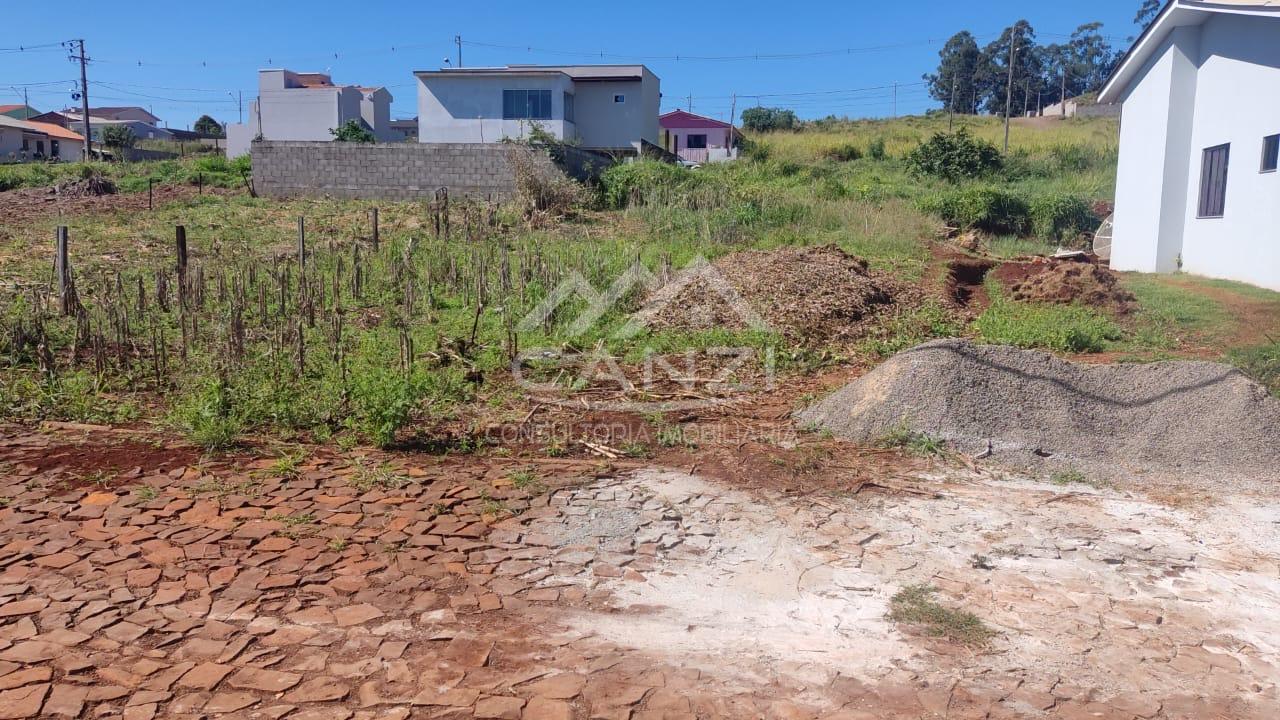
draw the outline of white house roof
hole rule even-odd
[[[474,75],[486,76],[519,74],[534,75],[566,75],[575,80],[585,81],[602,80],[641,80],[646,70],[645,65],[530,65],[516,64],[502,67],[448,68],[437,70],[415,71],[414,75]]]
[[[1123,58],[1108,80],[1098,98],[1098,103],[1107,104],[1118,102],[1131,83],[1140,76],[1142,69],[1172,31],[1179,27],[1200,25],[1215,14],[1228,14],[1280,18],[1280,0],[1170,0],[1152,23]]]
[[[0,115],[0,126],[10,127],[23,130],[25,132],[45,135],[49,134],[38,127],[26,122],[9,117],[4,115]]]

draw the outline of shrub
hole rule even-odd
[[[132,148],[136,143],[137,139],[132,129],[125,125],[105,125],[100,132],[100,138],[103,145],[113,148]]]
[[[877,137],[870,142],[867,155],[871,158],[877,160],[883,160],[887,158],[886,141],[881,137]]]
[[[342,142],[374,143],[375,139],[374,134],[357,120],[349,120],[335,129],[331,128],[329,131],[334,137],[335,141]]]
[[[243,430],[243,424],[235,414],[231,403],[226,382],[220,379],[207,382],[179,403],[173,411],[171,419],[186,435],[191,442],[211,452],[222,451],[233,446]]]
[[[862,158],[863,154],[860,148],[856,145],[852,143],[846,143],[826,149],[823,154],[826,158],[841,162],[847,162],[857,160]]]
[[[756,132],[766,132],[797,129],[800,124],[798,119],[794,112],[789,109],[756,107],[747,109],[742,112],[742,124],[744,129]]]
[[[1113,321],[1093,310],[1082,306],[1021,303],[999,298],[976,321],[975,326],[983,341],[1027,348],[1042,348],[1063,352],[1090,353],[1104,350],[1108,341],[1120,340],[1124,334]]]
[[[655,161],[647,160],[616,165],[606,170],[601,176],[599,182],[600,200],[605,207],[612,209],[621,209],[629,205],[633,195],[642,196],[646,193],[659,187],[669,190],[677,190],[698,184],[698,175],[687,169],[676,165]]]
[[[395,370],[379,368],[371,368],[354,377],[351,390],[356,429],[382,448],[390,447],[395,441],[397,432],[409,421],[414,410],[424,397],[421,384]]]
[[[974,185],[957,189],[947,190],[924,198],[920,203],[921,210],[937,215],[949,224],[965,229],[976,229],[996,234],[1025,234],[1031,227],[1030,211],[1026,202],[1013,192],[997,187],[985,185]]]
[[[1068,194],[1050,192],[1033,197],[1029,205],[1030,218],[1035,235],[1046,240],[1051,239],[1057,241],[1072,240],[1083,234],[1090,234],[1097,230],[1100,222],[1093,212],[1089,201],[1081,197]]]
[[[953,133],[937,133],[909,153],[906,158],[909,167],[916,173],[953,180],[981,177],[999,169],[1002,164],[1000,152],[993,144],[971,136],[965,128]]]

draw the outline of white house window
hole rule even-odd
[[[624,94],[614,94],[614,103],[619,103],[617,104],[625,103],[625,99],[626,99]]]
[[[503,90],[503,119],[524,119],[547,120],[552,118],[551,93],[549,89],[540,90],[536,89]]]
[[[1265,173],[1277,171],[1278,165],[1278,161],[1280,161],[1280,134],[1264,137],[1261,171]]]
[[[1220,218],[1224,216],[1230,149],[1230,143],[1206,149],[1203,154],[1200,193],[1199,197],[1198,218]]]
[[[686,148],[691,149],[705,149],[707,146],[707,134],[691,134],[687,136]]]
[[[564,112],[564,120],[568,122],[575,122],[574,95],[565,91],[563,96]]]

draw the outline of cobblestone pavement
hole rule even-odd
[[[1110,491],[1070,490],[955,471],[920,481],[923,493],[798,496],[739,491],[689,474],[653,469],[595,477],[570,464],[548,489],[514,487],[503,467],[399,458],[385,468],[322,455],[289,469],[271,461],[133,471],[103,483],[67,482],[65,469],[28,461],[49,454],[47,437],[39,435],[0,442],[0,456],[9,462],[0,495],[0,718],[65,717],[408,718],[983,718],[1276,718],[1280,627],[1280,505],[1272,498],[1229,498],[1214,506],[1180,509]],[[903,586],[928,582],[944,602],[973,612],[998,633],[988,648],[972,651],[885,620],[890,600]]]

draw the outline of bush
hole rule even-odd
[[[1123,334],[1119,327],[1108,318],[1089,308],[1071,305],[1050,305],[1014,302],[1003,298],[995,301],[976,321],[975,326],[981,338],[986,342],[1011,345],[1026,348],[1041,348],[1064,352],[1087,353],[1104,351],[1107,341],[1121,340]]]
[[[953,133],[937,133],[909,153],[906,158],[909,167],[916,173],[953,180],[981,177],[1001,168],[1002,160],[999,150],[991,143],[972,137],[965,128]]]
[[[881,137],[877,137],[870,142],[868,149],[868,156],[873,159],[878,160],[883,160],[887,158],[886,141]]]
[[[1032,198],[1029,206],[1030,218],[1035,235],[1039,238],[1061,242],[1065,240],[1073,240],[1083,234],[1090,234],[1097,230],[1100,222],[1093,212],[1089,201],[1078,196],[1060,193],[1046,193]]]
[[[940,216],[948,224],[964,229],[976,229],[995,234],[1023,235],[1031,228],[1030,211],[1026,202],[1014,193],[998,187],[983,185],[975,185],[941,192],[924,198],[920,203],[920,210]]]
[[[826,149],[823,154],[826,158],[840,162],[847,162],[857,160],[862,158],[863,154],[860,148],[856,145],[852,143],[846,143]]]
[[[332,127],[329,131],[334,137],[334,141],[341,142],[374,143],[375,139],[373,133],[357,120],[349,120],[334,130]]]
[[[687,169],[673,164],[649,160],[613,165],[600,176],[599,185],[600,200],[605,207],[612,209],[622,209],[629,205],[633,195],[642,196],[660,186],[669,190],[678,190],[696,185],[699,181],[699,176]]]
[[[177,405],[170,418],[181,429],[191,442],[211,452],[222,451],[233,446],[243,431],[243,424],[234,412],[226,382],[222,380],[214,380],[205,383]]]
[[[798,119],[794,112],[788,109],[755,107],[746,109],[742,113],[742,124],[744,129],[756,132],[766,132],[797,129],[800,124]]]
[[[100,137],[102,144],[110,148],[131,148],[136,144],[137,140],[136,136],[131,128],[126,125],[105,125],[100,132]]]
[[[387,448],[395,442],[397,431],[409,421],[415,408],[421,403],[424,395],[421,384],[394,369],[371,369],[353,377],[352,389],[352,399],[355,409],[355,428],[380,447]]]

